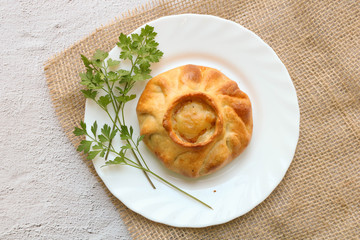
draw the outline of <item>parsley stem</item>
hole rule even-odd
[[[189,193],[176,186],[160,176],[150,170],[147,169],[140,166],[134,165],[127,163],[124,164],[140,169],[149,173],[155,177],[162,181],[173,188],[191,198],[209,208],[213,210],[213,208],[212,207],[201,200],[197,198]],[[131,162],[133,162],[132,160]]]
[[[143,166],[137,164],[137,163],[126,157],[123,158],[127,161],[124,162],[124,164],[130,166],[144,171],[149,173],[163,182],[168,185],[180,192],[193,199],[207,207],[213,210],[213,208],[209,205],[199,199],[187,192],[176,186],[170,182],[160,176],[152,171],[143,167]]]
[[[107,113],[109,117],[113,124],[112,131],[116,128],[121,132],[120,128],[117,126],[116,122],[119,121],[120,125],[125,125],[124,112],[124,108],[125,104],[120,103],[119,105],[117,104],[116,99],[112,90],[107,79],[105,79],[105,82],[109,90],[110,91],[107,91],[111,99],[111,102],[113,107],[115,111],[115,119],[112,118],[111,115],[107,109],[103,108]],[[146,172],[146,171],[143,170],[143,172],[153,189],[157,189],[153,183]],[[131,150],[139,165],[143,168],[143,167],[140,161],[133,148]],[[112,146],[112,139],[110,139],[109,142],[108,150],[105,157],[106,162],[110,151],[110,147]],[[119,112],[121,108],[122,114],[123,123],[122,124],[119,118]],[[150,170],[149,169],[143,158],[140,153],[140,155],[142,160],[148,170]],[[125,88],[126,91],[128,87],[128,83],[126,83]],[[128,139],[126,141],[127,143],[131,145],[131,144]],[[131,140],[134,144],[136,146],[134,142],[131,137]],[[104,69],[105,73],[107,73],[106,69]],[[132,68],[131,73],[133,69],[134,68]],[[138,148],[137,151],[139,153]],[[104,88],[103,89],[106,91]]]
[[[160,180],[164,182],[170,186],[174,188],[182,193],[195,200],[209,208],[213,210],[213,208],[209,205],[192,195],[186,192],[173,184],[161,177],[155,173],[151,171],[147,170],[144,170],[148,172]]]
[[[155,185],[153,183],[146,172],[151,172],[146,165],[147,168],[144,168],[141,163],[139,159],[135,153],[133,149],[131,149],[132,152],[141,168],[140,168],[143,172],[149,182],[153,188],[154,189],[156,189]],[[128,139],[127,142],[129,142]]]
[[[143,167],[137,156],[134,151],[134,149],[131,149],[133,154],[135,157],[137,161],[137,163],[128,158],[125,159],[138,167],[137,168],[141,169],[145,175],[147,179],[153,188],[154,189],[156,189],[155,185],[153,183],[149,177],[147,173],[147,172],[151,172],[151,171],[146,164],[146,168]],[[120,154],[116,151],[115,150],[111,144],[108,148],[107,155],[111,152],[115,153],[115,154],[120,156]],[[87,136],[96,143],[99,144],[104,145],[96,139],[97,138],[92,137],[88,134],[86,133]],[[131,143],[127,140],[126,140],[129,145]]]
[[[118,125],[117,125],[115,121],[116,121],[116,117],[115,120],[113,118],[109,112],[107,108],[103,107],[100,105],[99,105],[106,113],[111,121],[114,125],[112,126],[115,126],[120,133],[121,131],[121,130]],[[141,166],[142,166],[139,159],[138,158],[134,151],[132,150],[133,153],[135,157],[138,161]],[[121,126],[122,124],[119,118],[117,118],[117,122],[118,120]],[[142,157],[142,155],[141,157],[146,166],[148,169],[148,167],[145,162],[143,158]],[[153,184],[150,179],[150,184],[155,188],[154,184]],[[131,144],[127,139],[127,143],[131,145]],[[140,152],[137,148],[137,151],[141,156]],[[134,144],[135,146],[137,145],[135,144]],[[118,107],[117,109],[119,109]],[[118,114],[117,115],[118,117]]]
[[[112,101],[111,102],[115,111],[115,121],[113,122],[112,131],[114,131],[116,124],[117,118],[118,120],[119,107],[117,108],[115,107],[116,105],[115,97],[113,96],[112,87],[111,88],[108,81],[105,77],[105,82],[109,90],[109,96],[110,96]],[[109,139],[109,143],[108,147],[109,149],[112,144],[112,139],[113,138]],[[105,161],[107,161],[109,153],[109,150],[108,150],[105,156]],[[104,70],[107,75],[106,67]]]
[[[135,148],[139,155],[142,161],[148,170],[149,170],[149,169],[140,151],[138,148],[138,144],[137,146],[133,140],[132,138],[131,140],[133,143],[135,147]]]
[[[118,108],[115,113],[115,122],[117,121],[118,117],[119,108]],[[112,145],[112,139],[113,141],[112,137],[109,141],[109,143],[108,148],[111,149],[110,148]],[[108,150],[105,157],[105,162],[108,158],[109,152],[110,151]],[[113,123],[112,131],[114,131],[115,127],[116,127],[116,123]]]

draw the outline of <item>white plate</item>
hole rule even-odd
[[[157,189],[153,190],[140,170],[125,166],[100,167],[104,164],[104,160],[98,158],[94,160],[95,169],[112,194],[132,210],[151,220],[176,227],[204,227],[224,223],[245,214],[264,200],[282,180],[293,158],[299,135],[299,110],[296,93],[290,77],[285,67],[272,49],[255,34],[236,23],[213,16],[186,14],[160,18],[147,24],[155,27],[160,50],[165,53],[159,64],[154,64],[152,68],[152,76],[184,64],[196,64],[216,68],[238,83],[239,87],[248,94],[252,103],[254,124],[252,140],[247,149],[235,160],[214,174],[198,179],[188,179],[172,172],[163,167],[159,160],[142,144],[141,150],[151,170],[192,194],[212,206],[213,210],[209,209],[190,198],[172,189],[152,177]],[[99,124],[109,123],[107,116],[91,101],[86,102],[85,121],[89,127],[96,119]],[[138,99],[134,99],[126,108],[127,122],[133,125],[136,134],[140,131],[135,110]],[[139,97],[146,83],[138,83],[134,91]],[[117,59],[120,51],[116,46],[110,53],[110,58]]]

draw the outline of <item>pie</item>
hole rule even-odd
[[[140,129],[140,134],[145,136],[143,140],[147,146],[163,163],[169,169],[186,176],[194,178],[210,174],[226,165],[239,155],[249,144],[252,134],[253,123],[251,102],[247,94],[240,90],[236,82],[230,79],[218,70],[208,67],[192,65],[185,65],[170,70],[160,74],[150,80],[147,84],[139,100],[136,108]]]

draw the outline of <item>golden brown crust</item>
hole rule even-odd
[[[245,149],[251,139],[252,131],[252,112],[250,100],[246,94],[239,89],[236,83],[217,70],[212,68],[192,65],[186,65],[165,72],[151,79],[148,83],[139,100],[137,107],[137,112],[141,133],[145,135],[144,142],[169,169],[189,177],[197,177],[209,174],[219,169],[231,161]]]

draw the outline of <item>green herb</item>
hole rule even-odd
[[[136,82],[146,80],[151,78],[151,74],[150,64],[159,61],[163,54],[158,48],[158,44],[155,40],[156,33],[153,27],[146,25],[139,34],[134,33],[129,36],[120,33],[118,45],[121,49],[119,58],[123,61],[128,61],[132,64],[130,70],[126,70],[119,67],[121,62],[108,58],[108,53],[100,50],[96,51],[90,60],[82,54],[81,58],[86,69],[86,72],[80,73],[81,83],[87,88],[82,91],[84,96],[96,102],[99,107],[105,111],[112,123],[112,127],[105,123],[100,129],[96,121],[92,125],[89,132],[85,123],[81,122],[79,127],[75,127],[74,134],[77,136],[87,136],[87,140],[82,140],[77,150],[86,153],[89,160],[94,159],[97,155],[105,159],[105,166],[117,164],[130,166],[142,170],[152,187],[156,189],[148,175],[150,175],[160,180],[164,183],[210,208],[210,206],[193,196],[172,184],[149,169],[139,149],[139,146],[145,136],[134,137],[133,127],[127,125],[125,121],[124,108],[125,104],[134,99],[137,95],[129,93]],[[113,146],[112,142],[115,137],[120,138],[124,144],[117,149]],[[127,153],[130,149],[135,160],[128,157]],[[108,160],[110,151],[115,157]]]

